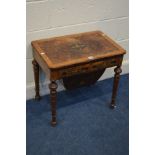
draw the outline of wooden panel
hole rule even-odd
[[[92,32],[89,32],[71,35],[46,39],[35,41],[32,42],[33,47],[38,51],[44,55],[41,55],[45,60],[49,67],[54,69],[72,65],[75,64],[79,64],[85,62],[90,62],[90,61],[95,59],[95,60],[108,57],[125,54],[125,50],[118,45],[113,40],[109,38],[100,31],[96,31]]]

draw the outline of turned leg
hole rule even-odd
[[[56,99],[57,93],[56,91],[57,87],[57,83],[55,81],[51,81],[51,83],[49,85],[51,100],[51,108],[52,116],[51,125],[54,126],[56,125],[56,101],[57,103]]]
[[[120,75],[120,74],[122,71],[120,66],[117,66],[114,70],[115,73],[113,87],[112,97],[111,104],[111,108],[115,108],[116,104],[115,106],[115,103],[117,92],[118,86]]]
[[[35,97],[36,100],[40,100],[41,96],[40,98],[39,89],[39,66],[37,62],[35,61],[37,60],[34,60],[32,61],[34,73],[35,86],[35,90],[36,94]]]

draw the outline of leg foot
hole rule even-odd
[[[116,105],[111,104],[110,107],[111,109],[115,109],[116,107]]]
[[[115,103],[117,92],[118,86],[120,75],[120,74],[122,71],[120,66],[117,66],[114,70],[115,73],[113,87],[112,98],[110,108],[114,109],[116,107]]]
[[[55,121],[51,121],[51,126],[55,127],[57,123],[56,121],[54,122]]]
[[[51,100],[51,107],[52,117],[51,124],[52,126],[56,126],[57,122],[56,121],[56,98],[57,92],[56,91],[57,87],[57,83],[55,81],[51,81],[51,83],[49,85]]]
[[[37,96],[35,96],[35,100],[39,101],[41,98],[41,96],[39,95]]]

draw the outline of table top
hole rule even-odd
[[[93,32],[88,32],[64,36],[51,38],[32,41],[32,45],[34,49],[34,51],[39,53],[39,54],[44,60],[47,64],[49,68],[60,68],[66,66],[83,63],[96,60],[99,59],[116,56],[117,55],[121,55],[125,54],[125,50],[119,45],[101,31],[91,31]]]

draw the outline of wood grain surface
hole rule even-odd
[[[33,41],[32,44],[33,48],[37,51],[48,65],[49,68],[59,68],[75,64],[79,64],[85,62],[93,61],[94,60],[112,56],[123,54],[125,54],[125,50],[122,48],[111,39],[103,33],[100,31],[95,31],[91,32],[88,32],[77,34],[58,37]]]

